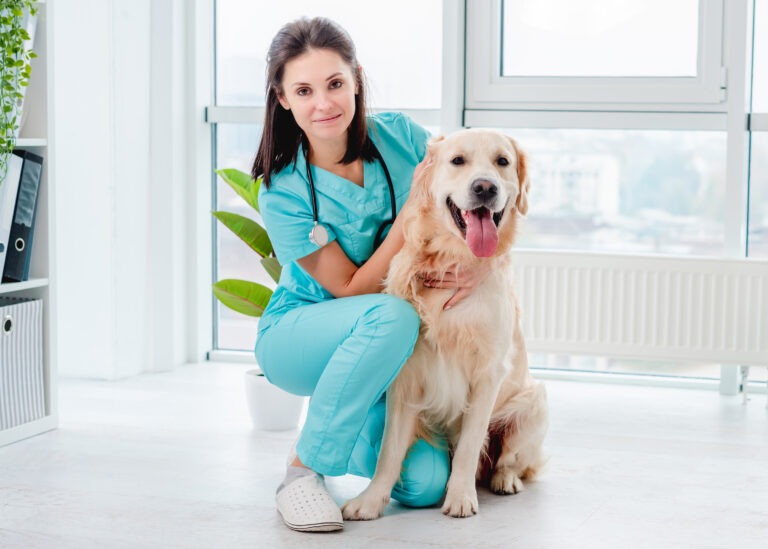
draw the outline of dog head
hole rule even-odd
[[[516,229],[517,214],[527,214],[529,185],[526,169],[526,157],[513,139],[493,130],[469,129],[456,132],[446,137],[436,138],[429,143],[427,165],[415,182],[412,191],[426,212],[455,236],[463,240],[475,257],[491,257],[506,250],[513,242]]]

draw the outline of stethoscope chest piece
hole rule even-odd
[[[315,223],[309,234],[309,239],[311,242],[319,247],[323,247],[329,243],[329,237],[327,229],[322,225],[315,222]]]
[[[318,216],[317,197],[312,172],[309,161],[309,147],[303,145],[306,165],[307,177],[311,200],[314,226],[309,233],[309,241],[321,248],[329,243],[329,239],[328,230],[318,222]],[[396,202],[394,188],[392,180],[386,164],[383,158],[376,147],[371,143],[374,156],[381,164],[386,178],[390,196],[391,218],[380,226],[378,231],[374,240],[374,249],[380,245],[384,237],[384,232],[387,227],[392,225],[397,214]]]

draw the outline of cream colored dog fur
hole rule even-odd
[[[542,446],[548,424],[545,388],[529,374],[527,356],[512,279],[510,249],[514,242],[519,216],[527,213],[529,185],[525,156],[513,139],[491,130],[463,130],[429,143],[427,164],[414,181],[409,200],[403,209],[405,245],[392,261],[387,281],[387,292],[412,302],[422,318],[421,333],[414,351],[387,393],[387,417],[382,448],[374,477],[366,490],[343,506],[344,519],[363,520],[379,518],[400,475],[403,458],[417,436],[429,438],[432,432],[446,435],[452,454],[452,465],[442,512],[453,517],[469,517],[478,511],[476,481],[490,482],[492,492],[511,495],[523,489],[523,480],[532,478],[543,465]],[[489,269],[489,274],[469,296],[448,311],[442,307],[456,290],[425,288],[419,274],[477,268]]]

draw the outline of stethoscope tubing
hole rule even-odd
[[[310,240],[314,243],[322,246],[327,243],[327,232],[319,223],[317,200],[315,187],[309,160],[309,147],[302,145],[304,148],[307,176],[311,198],[314,225],[313,229],[310,233]],[[377,248],[383,240],[382,237],[384,230],[389,226],[393,224],[397,213],[394,186],[386,163],[376,146],[371,142],[374,157],[381,163],[387,182],[390,197],[391,215],[391,219],[384,222],[379,228],[374,240],[374,246]],[[318,227],[322,228],[326,236],[325,243],[318,242],[314,236]]]

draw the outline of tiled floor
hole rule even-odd
[[[251,430],[243,396],[242,376],[245,366],[205,364],[185,367],[168,374],[145,375],[119,382],[63,380],[60,384],[60,429],[0,449],[0,548],[170,548],[375,547],[668,548],[764,547],[768,536],[768,420],[763,393],[743,407],[739,397],[723,397],[715,392],[547,381],[552,419],[546,446],[550,461],[540,480],[516,496],[499,497],[481,490],[479,515],[466,519],[446,518],[436,509],[412,510],[392,504],[380,521],[346,524],[344,532],[333,534],[300,534],[285,529],[274,508],[273,493],[282,476],[284,458],[296,433],[266,433]],[[329,487],[339,502],[357,493],[367,482],[352,476],[328,480]]]

